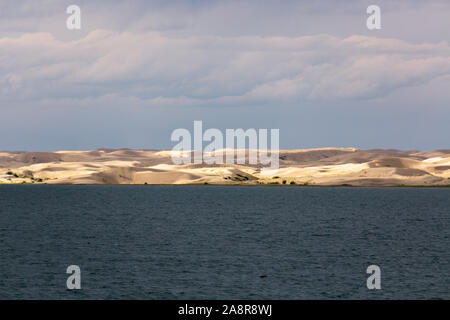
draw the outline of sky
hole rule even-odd
[[[204,128],[280,129],[280,148],[346,147],[415,150],[450,149],[450,0],[416,0],[274,1],[254,0],[224,1],[176,0],[172,1],[24,0],[0,0],[0,150],[52,151],[109,148],[170,149],[176,144],[170,140],[171,132],[179,127],[193,131],[193,120],[202,120]],[[70,30],[66,27],[67,7],[75,4],[81,8],[81,30]],[[366,25],[368,5],[377,4],[381,10],[381,30],[369,30]]]

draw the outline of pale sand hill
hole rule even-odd
[[[0,183],[69,184],[240,184],[250,185],[265,184],[384,186],[450,186],[450,150],[440,150],[425,152],[390,150],[361,150],[353,148],[321,148],[317,149],[291,150],[280,150],[280,169],[263,168],[255,165],[174,165],[171,160],[171,151],[122,149],[118,150],[102,149],[91,151],[25,152],[0,152]]]

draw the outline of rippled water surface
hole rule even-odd
[[[288,187],[144,186],[0,186],[0,298],[41,299],[59,298],[196,299],[316,299],[320,298],[355,299],[409,299],[450,298],[450,188],[338,188]],[[66,287],[66,268],[70,265],[80,265],[82,290],[69,291]],[[381,267],[381,290],[368,290],[366,286],[366,268],[373,263]]]

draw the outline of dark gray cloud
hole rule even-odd
[[[366,7],[374,3],[382,8],[383,28],[376,33],[376,37],[392,37],[410,41],[437,41],[450,39],[450,20],[448,16],[450,4],[447,0],[424,1],[420,0],[381,0],[377,1],[361,0],[347,0],[343,1],[329,0],[316,1],[304,0],[267,1],[253,0],[194,1],[184,0],[158,1],[140,0],[118,1],[92,0],[48,0],[44,1],[22,0],[20,1],[0,1],[0,36],[15,35],[25,32],[49,32],[60,38],[72,39],[75,35],[65,29],[66,7],[72,4],[77,4],[82,8],[83,18],[83,30],[77,33],[79,37],[98,29],[135,32],[156,31],[168,33],[175,36],[200,35],[241,36],[245,35],[262,36],[284,36],[295,37],[316,34],[326,34],[343,37],[357,34],[374,35],[365,28]]]

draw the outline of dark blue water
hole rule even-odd
[[[0,299],[97,298],[158,299],[315,299],[324,298],[351,299],[427,299],[450,298],[450,189],[426,188],[336,188],[278,187],[152,186],[0,186]],[[81,290],[68,291],[66,287],[66,267],[73,264],[81,267]],[[366,267],[374,263],[381,268],[381,290],[368,290],[366,286]]]

